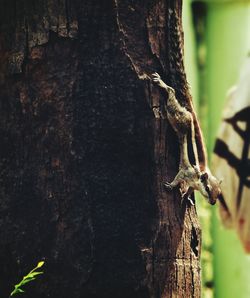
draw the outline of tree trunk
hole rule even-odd
[[[180,101],[188,106],[190,101],[183,65],[181,10],[181,1],[161,0],[134,1],[130,0],[71,0],[38,0],[34,1],[16,0],[1,0],[0,69],[0,137],[1,141],[0,180],[0,240],[0,297],[8,297],[13,285],[40,260],[45,259],[44,275],[26,287],[25,297],[41,297],[131,298],[200,297],[200,231],[195,208],[181,203],[179,191],[165,192],[163,185],[164,179],[171,180],[177,172],[179,151],[177,139],[163,112],[163,98],[157,87],[152,85],[148,77],[153,72],[158,71],[170,86],[175,88]]]

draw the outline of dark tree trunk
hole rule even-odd
[[[0,138],[1,142],[0,177],[0,240],[0,297],[7,298],[13,285],[40,260],[45,259],[45,274],[27,288],[25,297],[80,298],[127,298],[200,297],[200,232],[195,208],[182,205],[178,192],[165,192],[162,183],[173,178],[178,168],[178,145],[176,137],[164,116],[162,105],[163,99],[157,87],[153,86],[146,76],[156,71],[174,88],[183,104],[189,105],[190,98],[183,68],[181,13],[181,1],[153,0],[136,1],[128,0],[73,0],[0,0],[1,5],[0,16]]]

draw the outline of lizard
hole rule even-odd
[[[166,112],[167,112],[167,117],[178,138],[180,150],[180,157],[179,170],[173,181],[164,183],[167,189],[171,190],[176,187],[180,187],[183,198],[188,197],[192,194],[194,190],[198,190],[207,200],[211,205],[215,204],[217,199],[221,193],[220,184],[221,183],[217,178],[213,176],[207,165],[207,161],[203,159],[202,167],[200,167],[197,150],[197,135],[195,131],[195,121],[199,120],[193,118],[195,114],[194,110],[190,111],[180,104],[176,97],[174,89],[163,82],[159,74],[155,72],[152,76],[152,81],[160,87],[164,91]],[[190,162],[188,154],[188,134],[191,133],[191,138],[192,146],[195,157],[195,163],[193,166]],[[199,129],[201,143],[203,147],[202,150],[205,151],[202,133]]]

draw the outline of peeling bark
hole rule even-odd
[[[68,0],[6,1],[1,0],[0,31],[0,136],[1,140],[0,179],[0,240],[0,272],[1,296],[6,297],[14,283],[40,259],[46,259],[45,275],[28,287],[26,297],[92,297],[151,298],[184,297],[200,297],[200,231],[195,208],[182,205],[179,192],[168,193],[163,189],[162,181],[173,179],[178,167],[178,146],[176,137],[168,124],[163,111],[163,99],[159,91],[148,79],[152,72],[158,71],[168,83],[176,89],[177,95],[183,104],[190,108],[191,100],[184,71],[181,18],[181,0],[133,1]]]

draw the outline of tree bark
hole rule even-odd
[[[182,204],[178,191],[166,192],[162,183],[175,177],[178,167],[178,141],[163,112],[163,98],[157,87],[152,85],[148,78],[155,70],[176,90],[177,96],[183,105],[190,106],[190,97],[184,72],[181,15],[181,1],[161,0],[134,1],[130,0],[88,0],[82,1],[54,0],[1,0],[0,25],[0,135],[1,142],[0,177],[0,240],[0,293],[2,298],[7,297],[13,285],[40,260],[45,259],[44,275],[26,287],[26,297],[46,297],[131,298],[200,297],[200,232],[195,207]]]

